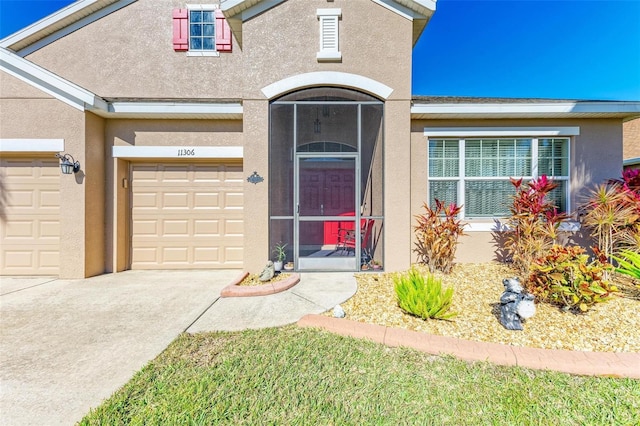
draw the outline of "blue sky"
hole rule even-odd
[[[498,0],[437,0],[437,10],[414,49],[413,64],[413,95],[430,95],[559,98],[565,99],[629,100],[640,101],[640,0]],[[71,3],[67,0],[0,0],[0,39]]]

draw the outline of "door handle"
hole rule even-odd
[[[324,215],[324,208],[323,204],[321,204],[320,209],[321,215]]]
[[[297,204],[296,213],[299,214],[300,212],[300,206],[301,205]]]

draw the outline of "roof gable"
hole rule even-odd
[[[286,1],[287,0],[221,0],[220,7],[228,21],[240,45],[242,46],[242,23],[247,20]],[[436,0],[370,0],[412,21],[413,23],[413,45],[416,43],[434,12],[436,8]]]

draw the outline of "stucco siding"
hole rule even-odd
[[[86,122],[85,143],[85,159],[84,170],[86,206],[85,219],[86,232],[84,237],[85,251],[85,276],[92,276],[104,273],[106,269],[105,260],[105,238],[106,234],[105,217],[105,160],[105,120],[90,113],[86,113],[85,118]]]
[[[636,118],[636,119],[628,121],[623,124],[623,135],[624,141],[623,158],[625,159],[640,158],[640,118]]]
[[[5,72],[0,72],[0,99],[53,99],[53,97],[38,89]]]
[[[329,3],[325,0],[288,0],[265,13],[247,21],[243,25],[245,99],[263,99],[264,95],[260,91],[263,87],[285,78],[304,73],[320,71],[336,71],[361,75],[390,86],[393,90],[390,99],[409,99],[411,79],[411,51],[412,23],[407,19],[369,0],[337,0]],[[339,22],[341,62],[319,63],[316,57],[319,47],[319,25],[316,11],[323,8],[341,8],[342,16]]]
[[[180,98],[212,98],[233,99],[241,97],[241,74],[243,54],[234,39],[233,53],[221,53],[219,57],[188,57],[185,52],[174,52],[172,43],[173,33],[172,12],[174,8],[185,8],[187,2],[172,0],[139,0],[76,31],[29,55],[27,59],[103,97]],[[205,3],[219,3],[214,0]]]

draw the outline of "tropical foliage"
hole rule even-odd
[[[507,221],[508,229],[506,233],[505,248],[515,268],[525,275],[534,260],[545,254],[558,240],[558,230],[561,222],[567,218],[566,214],[558,212],[557,206],[550,200],[549,193],[558,186],[544,175],[525,184],[522,179],[510,179],[516,190],[510,209],[510,215]]]
[[[442,280],[437,278],[430,274],[424,276],[413,267],[411,270],[405,273],[394,276],[394,286],[399,306],[403,310],[408,313],[424,319],[449,319],[457,314],[453,312],[448,312],[451,306],[454,290],[450,287],[443,290]]]
[[[596,247],[593,251],[600,255],[594,260],[590,261],[584,249],[578,246],[564,247],[555,244],[545,255],[534,260],[531,265],[529,279],[526,286],[528,291],[535,295],[539,300],[557,304],[568,310],[576,308],[583,312],[587,310],[595,304],[607,301],[618,289],[608,281],[605,273],[613,268],[607,261],[606,257],[598,252]]]
[[[425,214],[416,215],[417,224],[414,228],[416,236],[416,246],[414,250],[417,254],[420,262],[426,264],[431,272],[440,271],[448,274],[453,266],[459,236],[465,235],[463,231],[465,225],[457,218],[462,208],[454,203],[447,206],[441,200],[435,199],[436,206],[435,210],[424,203]]]

